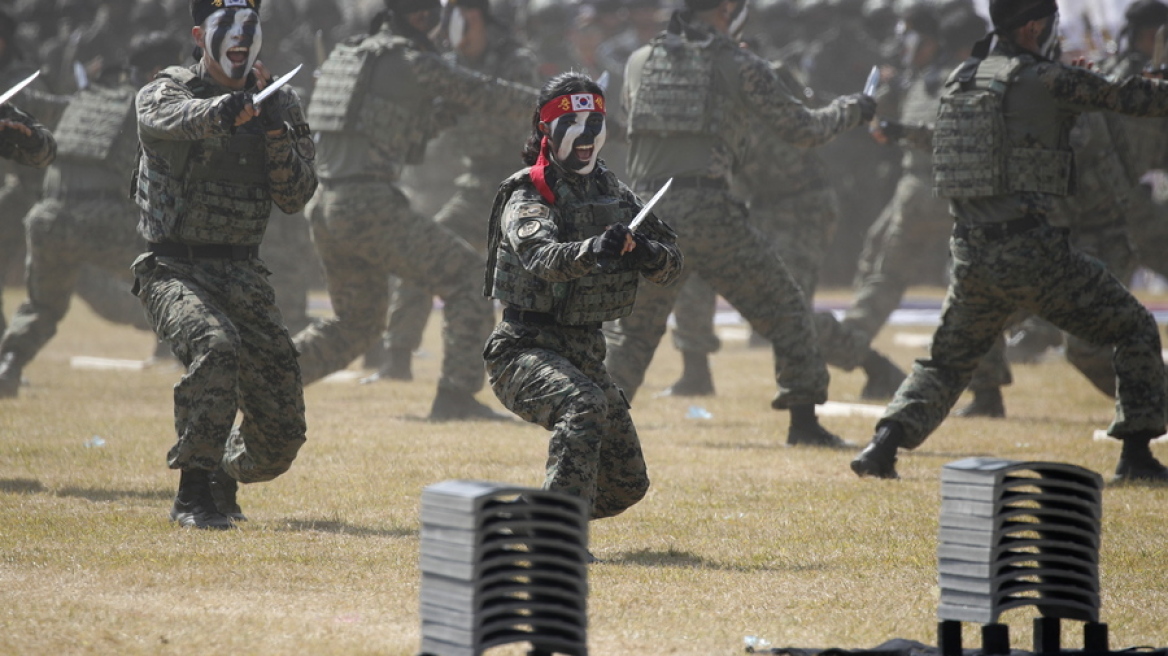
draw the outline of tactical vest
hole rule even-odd
[[[1011,142],[1003,110],[1003,98],[1009,86],[1023,68],[1033,62],[1032,58],[992,55],[976,66],[970,79],[968,65],[960,66],[945,85],[951,90],[941,98],[933,140],[934,194],[946,198],[965,198],[994,196],[1017,192],[1033,192],[1064,196],[1072,189],[1073,153],[1067,144],[1052,148],[1022,147]]]
[[[150,215],[164,233],[163,240],[195,244],[259,245],[262,240],[271,211],[265,135],[239,130],[232,135],[195,141],[158,141],[150,146],[154,155],[168,164],[168,171],[152,167],[152,157],[140,157],[135,195],[138,206]],[[196,98],[208,98],[214,95],[208,84],[187,68],[171,67],[158,75],[172,79],[190,88]]]
[[[639,134],[654,134],[663,136],[686,135],[717,137],[729,145],[736,161],[741,161],[749,144],[749,114],[734,102],[734,89],[729,89],[716,69],[717,59],[726,54],[726,40],[715,38],[707,45],[686,42],[673,33],[655,38],[641,72],[641,82],[633,97],[628,122],[629,137]]]
[[[570,282],[552,282],[536,277],[526,270],[521,261],[501,239],[501,215],[511,194],[521,186],[530,185],[529,170],[525,169],[503,183],[496,199],[491,218],[490,252],[494,255],[489,264],[486,287],[487,295],[521,309],[553,314],[560,325],[576,325],[609,321],[627,316],[633,309],[639,277],[639,271],[596,272]],[[552,210],[561,242],[581,241],[602,234],[607,226],[619,222],[628,224],[634,214],[622,206],[616,192],[620,185],[613,174],[605,169],[600,180],[600,193],[590,198],[578,198],[566,182],[558,182],[554,189],[557,200]]]
[[[322,67],[308,111],[308,120],[315,129],[322,132],[351,133],[368,140],[373,148],[380,150],[407,164],[416,164],[422,161],[427,143],[435,134],[432,97],[422,87],[409,69],[408,52],[414,48],[408,39],[394,35],[386,27],[380,33],[361,39],[354,39],[337,45]],[[378,89],[373,78],[375,69],[385,66],[394,71],[392,88]]]
[[[1111,132],[1107,119],[1102,113],[1085,113],[1080,115],[1077,123],[1071,134],[1071,142],[1075,151],[1076,161],[1082,164],[1076,168],[1078,174],[1074,201],[1074,205],[1080,218],[1078,224],[1113,224],[1124,214],[1127,196],[1135,185],[1135,177],[1129,173],[1121,155],[1126,139],[1122,131]]]
[[[920,72],[907,89],[900,111],[900,122],[906,125],[925,125],[933,123],[937,116],[941,86],[944,81],[944,74],[932,67]],[[932,164],[930,154],[911,148],[905,148],[902,160],[902,168],[915,173],[926,179],[931,174]]]
[[[54,133],[57,144],[57,154],[59,158],[67,157],[108,165],[112,168],[129,171],[134,163],[136,140],[123,137],[132,133],[131,126],[136,90],[130,86],[121,86],[114,88],[92,86],[77,93],[69,103]]]

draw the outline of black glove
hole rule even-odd
[[[266,132],[281,130],[286,127],[286,121],[282,109],[284,105],[281,101],[281,97],[285,89],[280,89],[264,101],[259,108],[261,113],[255,119],[262,130]]]
[[[236,91],[228,95],[227,99],[220,105],[217,118],[220,125],[223,129],[230,131],[234,128],[239,115],[243,112],[250,100],[250,95],[243,91]]]
[[[630,234],[627,226],[620,222],[608,227],[599,237],[592,242],[591,249],[597,257],[597,261],[602,264],[607,264],[621,257],[626,241],[626,237]]]
[[[23,151],[31,153],[41,150],[45,145],[42,137],[36,130],[32,130],[30,134],[26,134],[20,130],[15,128],[6,128],[0,132],[0,139]],[[20,122],[15,117],[11,119],[14,122]]]
[[[862,94],[856,94],[855,97],[861,113],[861,122],[866,124],[874,118],[877,110],[877,100],[869,96]]]
[[[633,233],[633,237],[636,244],[635,249],[625,255],[625,259],[631,260],[630,264],[641,269],[646,269],[653,268],[662,250],[661,246],[649,238],[639,233]]]

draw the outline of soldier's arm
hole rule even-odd
[[[590,248],[595,238],[574,242],[559,242],[558,230],[552,217],[552,208],[533,191],[520,189],[513,194],[505,207],[502,218],[503,237],[513,252],[517,254],[526,270],[537,277],[552,282],[566,282],[580,278],[596,270],[597,258]]]
[[[1067,108],[1078,111],[1098,111],[1105,110],[1133,116],[1168,116],[1168,82],[1139,76],[1131,76],[1116,82],[1087,69],[1059,64],[1043,63],[1034,68],[1037,79],[1049,92]]]
[[[827,143],[840,133],[857,126],[861,121],[861,110],[855,98],[847,96],[838,98],[823,108],[813,110],[791,95],[767,62],[746,52],[739,55],[742,93],[747,103],[783,140],[800,147],[811,147]]]
[[[189,87],[168,78],[160,78],[148,84],[139,91],[136,104],[139,136],[162,140],[183,141],[196,141],[229,134],[229,129],[220,122],[221,105],[230,99],[230,94],[208,99],[196,99]]]
[[[421,86],[434,96],[470,110],[498,113],[504,118],[524,123],[530,120],[539,92],[534,88],[483,75],[451,63],[432,53],[417,52],[409,54],[409,61]]]
[[[304,139],[311,139],[307,123],[297,94],[289,89],[283,89],[266,102],[275,100],[281,103],[281,114],[291,126],[278,136],[268,134],[266,143],[268,162],[270,192],[274,203],[284,212],[290,214],[301,211],[315,191],[318,183],[313,162],[314,153],[310,142],[305,144]]]
[[[12,160],[20,164],[36,168],[46,168],[55,159],[57,146],[54,138],[50,131],[31,116],[9,104],[0,108],[0,157]]]

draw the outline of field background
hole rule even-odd
[[[72,369],[73,355],[141,360],[151,352],[152,337],[103,322],[78,302],[49,346],[25,372],[32,385],[0,405],[0,654],[416,654],[419,646],[418,589],[419,499],[423,487],[445,479],[466,478],[539,486],[548,434],[527,423],[425,423],[437,376],[438,316],[432,322],[411,383],[321,382],[306,389],[310,439],[290,472],[272,483],[242,487],[239,500],[252,521],[229,533],[177,530],[166,518],[179,474],[165,468],[165,453],[173,439],[171,387],[180,373],[169,366],[130,372]],[[1114,408],[1058,357],[1015,369],[1016,384],[1006,391],[1009,420],[949,420],[921,449],[900,459],[901,481],[859,480],[847,469],[852,453],[783,448],[787,415],[768,409],[774,390],[769,351],[748,348],[738,329],[713,361],[718,397],[695,400],[653,398],[679,373],[679,356],[664,343],[634,408],[654,486],[644,501],[620,517],[592,524],[591,549],[603,561],[590,568],[589,643],[592,654],[742,654],[745,636],[758,636],[777,646],[860,648],[898,637],[935,644],[939,476],[943,463],[973,455],[1071,462],[1110,475],[1120,450],[1116,442],[1092,440],[1092,431],[1107,426]],[[1146,645],[1168,648],[1168,525],[1164,520],[1168,488],[1120,487],[1104,492],[1103,620],[1110,625],[1113,648]],[[924,350],[900,345],[897,333],[930,334],[930,328],[887,328],[877,344],[905,367]],[[867,441],[872,418],[825,418],[824,424],[855,442]],[[833,371],[832,399],[855,402],[863,375]],[[1031,608],[1007,613],[1015,648],[1029,649]],[[1080,624],[1066,622],[1063,645],[1081,648]],[[24,293],[10,288],[3,299],[10,314]],[[965,626],[966,647],[981,645],[975,626]],[[694,404],[713,415],[708,419],[686,418]],[[491,653],[523,654],[517,645]],[[1168,460],[1168,446],[1156,445],[1159,458]],[[499,407],[488,389],[480,397]]]

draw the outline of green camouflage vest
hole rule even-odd
[[[632,101],[628,122],[629,137],[640,134],[713,136],[720,139],[730,146],[736,161],[742,161],[749,145],[749,114],[736,105],[733,92],[718,73],[716,63],[726,43],[725,39],[715,39],[706,44],[685,41],[676,35],[666,34],[653,40],[649,54],[642,68],[640,85]]]
[[[164,232],[163,241],[197,244],[259,245],[262,240],[271,211],[265,135],[239,130],[234,135],[195,141],[161,141],[151,146],[154,153],[169,164],[169,172],[152,168],[148,157],[140,157],[137,176],[136,201],[140,208],[151,215]],[[210,97],[210,89],[190,68],[172,67],[158,74],[186,85],[198,99]]]
[[[1099,113],[1085,113],[1080,115],[1070,137],[1075,153],[1076,169],[1078,176],[1072,206],[1078,218],[1076,226],[1111,225],[1123,220],[1127,203],[1127,197],[1135,185],[1135,176],[1130,174],[1121,155],[1124,150],[1125,137],[1122,131],[1110,132],[1106,115]]]
[[[511,194],[522,185],[530,185],[529,170],[525,169],[504,182],[496,199],[491,218],[490,252],[494,255],[489,263],[486,285],[487,295],[517,308],[553,314],[561,325],[576,325],[608,321],[625,317],[632,312],[640,273],[636,271],[597,272],[569,282],[552,282],[536,277],[527,271],[518,257],[501,240],[501,215]],[[623,207],[614,192],[620,187],[614,175],[606,170],[602,173],[601,193],[591,198],[577,198],[566,183],[558,182],[554,189],[557,199],[553,212],[561,242],[582,241],[603,233],[607,226],[619,222],[628,224],[634,214]]]
[[[931,67],[917,73],[905,93],[900,110],[900,122],[910,126],[932,124],[937,117],[941,86],[945,78],[943,72]],[[929,153],[906,147],[902,161],[902,168],[925,178],[932,173],[932,161]]]
[[[134,163],[136,140],[119,138],[133,132],[131,125],[136,90],[130,86],[108,87],[92,86],[77,93],[69,103],[54,134],[58,148],[57,153],[59,158],[67,157],[107,164],[114,168],[130,171]]]
[[[319,132],[353,133],[368,139],[372,147],[392,155],[407,165],[421,163],[428,141],[435,135],[432,98],[421,86],[412,72],[406,56],[415,48],[408,39],[394,35],[386,28],[374,35],[341,43],[336,46],[321,69],[308,111],[308,122]],[[378,78],[393,79],[393,85],[376,91],[375,71]]]
[[[933,143],[933,186],[935,195],[946,198],[967,198],[1003,195],[1013,192],[1033,192],[1064,196],[1070,192],[1072,182],[1073,154],[1068,145],[1054,148],[1021,147],[1010,142],[1003,110],[1003,95],[1023,68],[1033,62],[1032,58],[992,55],[977,65],[971,80],[962,81],[963,73],[970,73],[966,66],[959,67],[946,84],[950,91],[941,97]],[[1026,108],[1028,115],[1057,116],[1053,108]]]

